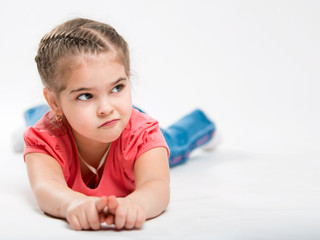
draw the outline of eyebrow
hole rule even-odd
[[[90,91],[94,88],[90,88],[83,87],[76,89],[70,91],[69,94],[73,94],[78,92],[89,91]],[[127,78],[123,77],[119,78],[119,79],[115,81],[110,84],[112,86],[114,86],[118,84],[123,81],[127,80]]]

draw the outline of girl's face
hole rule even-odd
[[[91,55],[86,54],[76,58],[76,64],[73,65],[72,69],[66,77],[66,88],[59,95],[59,105],[64,115],[68,121],[72,129],[76,142],[83,144],[88,144],[96,141],[98,143],[110,143],[118,138],[126,126],[130,118],[132,109],[131,89],[129,80],[125,72],[125,68],[113,54],[107,53],[99,53],[101,54]]]

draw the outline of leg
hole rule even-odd
[[[24,114],[25,120],[27,124],[27,126],[33,126],[36,122],[42,118],[42,117],[50,108],[49,106],[44,104],[45,105],[38,105],[27,110]]]
[[[197,109],[184,117],[166,129],[161,129],[166,140],[170,150],[170,154],[169,163],[171,167],[184,163],[188,158],[191,151],[198,147],[202,146],[207,143],[211,140],[215,131],[215,126],[213,122],[209,120],[206,116],[202,111]]]
[[[48,105],[36,105],[36,106],[29,109],[24,112],[24,116],[26,124],[15,130],[12,134],[11,139],[13,147],[14,152],[20,153],[23,152],[24,146],[24,144],[23,133],[27,126],[32,126],[50,109]]]

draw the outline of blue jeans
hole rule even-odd
[[[205,114],[200,110],[196,109],[165,129],[161,128],[163,134],[170,150],[169,164],[171,168],[172,167],[184,163],[189,157],[191,151],[205,144],[211,140],[215,131],[215,124],[207,118]],[[28,126],[33,126],[50,108],[46,105],[39,105],[34,107],[27,110],[24,115],[26,122]],[[142,110],[136,107],[135,108],[142,112]]]

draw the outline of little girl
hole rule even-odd
[[[206,143],[212,138],[215,128],[213,123],[199,110],[194,111],[165,130],[159,128],[157,121],[136,108],[132,107],[129,52],[126,41],[109,25],[86,19],[74,19],[61,24],[42,38],[35,60],[44,86],[43,94],[51,110],[36,113],[40,106],[26,112],[26,119],[30,126],[24,133],[25,146],[24,157],[27,167],[30,183],[41,210],[51,215],[66,219],[74,230],[91,229],[100,229],[102,223],[114,224],[117,229],[141,228],[145,220],[159,215],[167,208],[169,201],[169,167],[183,163],[188,157],[191,150]]]

